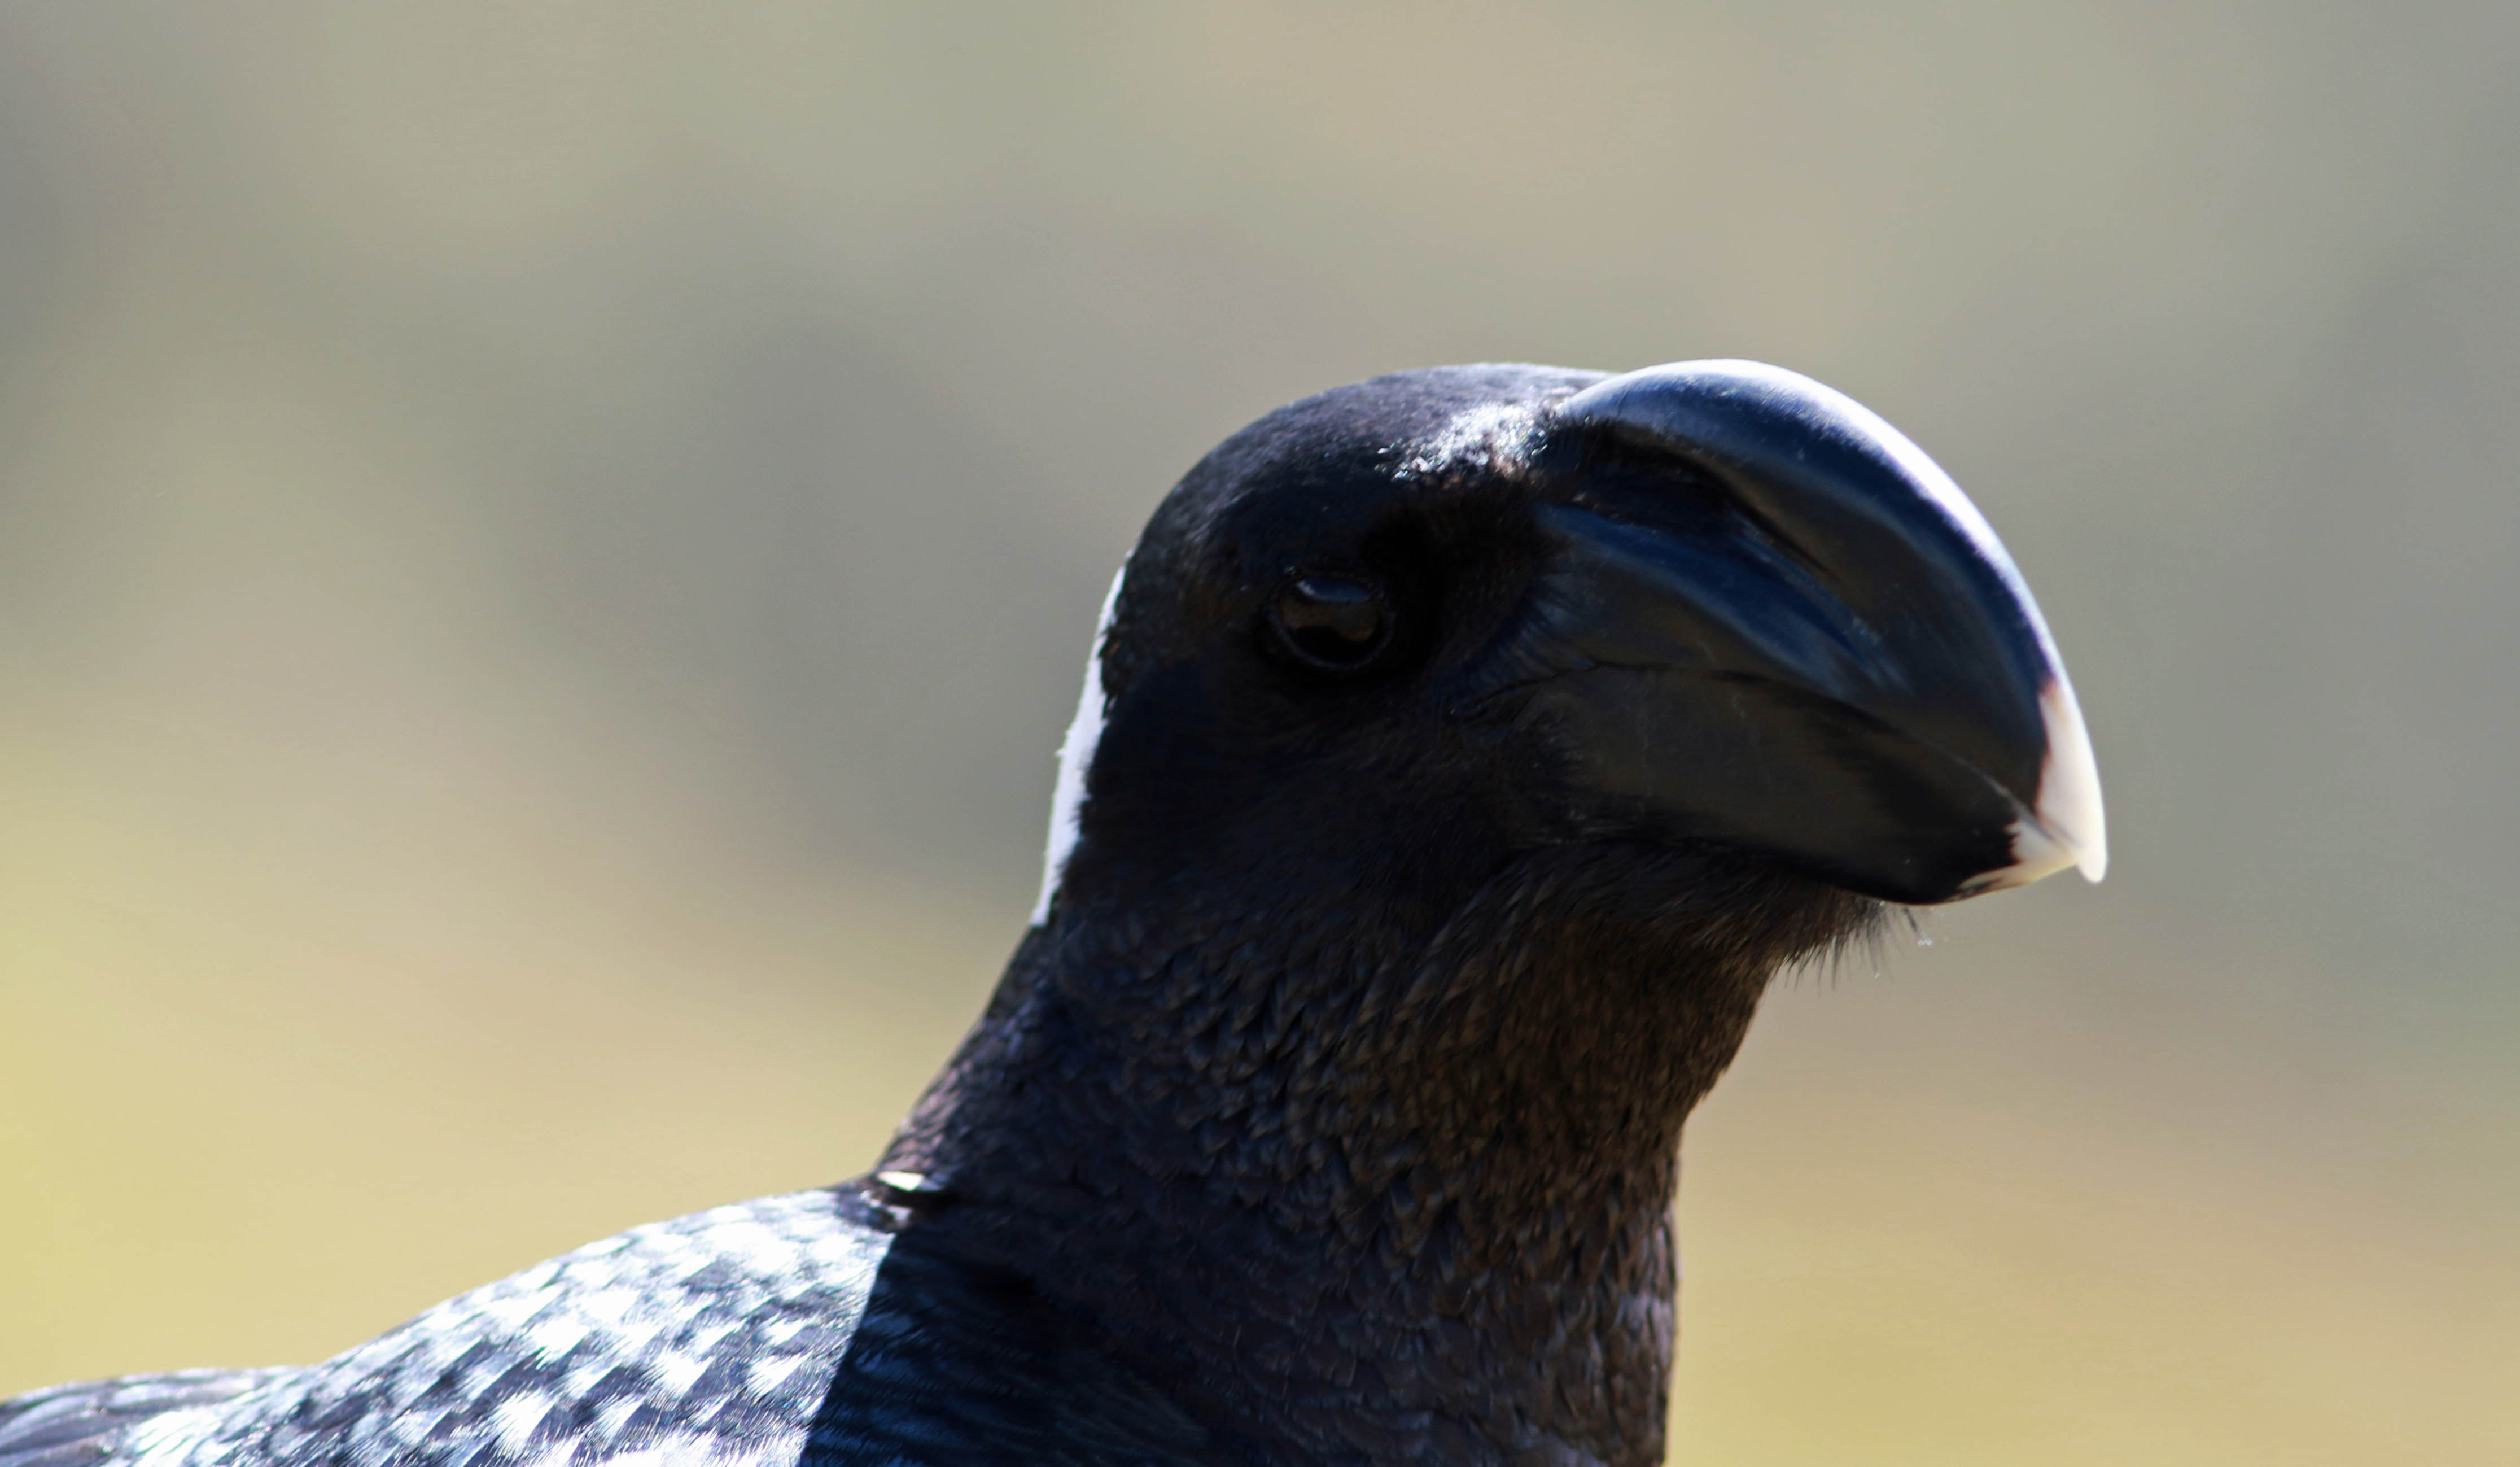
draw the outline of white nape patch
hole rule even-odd
[[[1081,811],[1086,796],[1086,779],[1102,730],[1108,703],[1102,675],[1102,655],[1126,574],[1126,563],[1113,578],[1101,612],[1075,714],[1060,746],[1059,761],[1049,827],[1042,885],[1029,924],[1037,928],[1046,921],[1067,863],[1079,839]]]

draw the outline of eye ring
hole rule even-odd
[[[1268,619],[1280,651],[1299,665],[1319,672],[1350,674],[1370,666],[1391,644],[1394,619],[1385,590],[1374,581],[1351,574],[1320,573],[1297,575],[1282,584],[1269,606]]]

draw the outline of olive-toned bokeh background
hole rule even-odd
[[[0,1391],[109,1371],[320,1357],[459,1289],[630,1222],[854,1172],[977,1006],[1028,905],[1055,748],[1102,582],[1156,495],[1210,442],[1282,399],[1387,368],[1502,356],[1618,368],[1719,353],[1778,360],[1846,388],[1905,427],[1973,490],[2040,591],[2089,707],[2115,820],[2116,870],[1931,915],[1929,941],[1784,987],[1688,1139],[1677,1461],[1710,1464],[2492,1463],[2520,1451],[2520,986],[2513,971],[2520,695],[2520,8],[2295,1],[1476,6],[142,5],[86,1],[0,10]]]

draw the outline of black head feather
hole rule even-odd
[[[1667,1222],[1682,1121],[1732,1058],[1774,973],[1869,931],[1884,895],[1931,901],[2008,881],[2050,847],[2053,652],[2014,575],[1895,453],[1795,396],[1715,405],[1716,428],[1677,445],[1657,427],[1742,380],[1630,381],[1541,366],[1470,366],[1386,377],[1293,403],[1223,442],[1168,495],[1128,563],[1100,649],[1074,842],[991,1010],[886,1159],[949,1197],[922,1244],[1019,1271],[1253,1460],[1659,1460],[1676,1283]],[[1799,433],[1837,456],[1820,476],[1760,460]]]

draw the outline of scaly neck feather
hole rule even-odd
[[[896,1137],[883,1167],[925,1174],[953,1203],[928,1222],[968,1257],[1020,1269],[1053,1301],[1095,1319],[1193,1412],[1274,1461],[1499,1461],[1538,1449],[1547,1461],[1660,1462],[1678,1287],[1669,1219],[1683,1121],[1738,1049],[1759,995],[1780,964],[1846,940],[1868,924],[1873,904],[1800,880],[1686,853],[1608,846],[1552,849],[1512,859],[1437,921],[1421,902],[1379,907],[1350,891],[1335,921],[1224,906],[1190,876],[1131,900],[1079,900],[1026,938],[986,1016]]]

